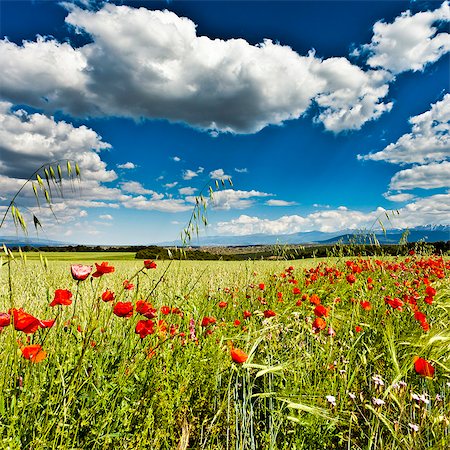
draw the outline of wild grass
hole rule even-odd
[[[0,313],[18,307],[41,319],[57,318],[53,327],[26,334],[9,325],[0,332],[0,448],[11,449],[400,449],[446,449],[450,443],[450,312],[449,261],[427,255],[385,260],[377,264],[374,259],[353,260],[353,267],[343,260],[217,262],[157,262],[157,269],[142,269],[142,261],[110,261],[116,272],[78,282],[70,277],[70,261],[32,261],[17,257],[12,260],[4,255],[0,271]],[[116,294],[115,303],[147,299],[157,311],[154,333],[142,339],[134,332],[138,320],[145,319],[136,312],[130,319],[114,316],[112,303],[103,302],[100,297],[107,288]],[[23,347],[39,343],[48,355],[39,363],[23,358]],[[313,330],[316,294],[327,311],[325,329]],[[72,305],[49,307],[57,289],[69,289],[73,295]],[[435,370],[433,377],[425,377],[416,372],[413,360],[416,355],[430,362]],[[230,356],[231,345],[249,355],[245,363],[235,363]],[[414,300],[431,328],[426,332],[414,317]],[[426,285],[437,289],[431,304],[424,302]],[[393,309],[385,300],[386,295],[403,301],[403,306]],[[216,322],[202,327],[203,317],[213,317]],[[124,279],[135,285],[131,291],[123,288]],[[356,282],[349,283],[346,276],[355,272]],[[370,302],[371,309],[363,309],[360,301]],[[243,311],[252,313],[244,320]]]

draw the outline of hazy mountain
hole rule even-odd
[[[73,245],[67,243],[53,240],[30,237],[0,236],[0,247],[4,244],[8,247],[22,247],[26,246],[37,247],[50,246],[55,247],[69,245]]]
[[[238,236],[208,236],[192,239],[191,245],[197,246],[239,246],[258,245],[289,244],[331,244],[341,241],[344,243],[354,242],[355,238],[359,242],[369,242],[368,235],[371,233],[353,230],[341,230],[336,232],[323,232],[319,231],[301,232],[290,234],[277,235],[257,234]],[[407,237],[407,242],[413,242],[422,241],[429,242],[446,241],[450,240],[450,225],[428,225],[424,226],[411,228]],[[397,229],[386,230],[386,234],[381,230],[375,230],[375,234],[378,240],[382,244],[394,244],[399,243],[405,230]],[[174,241],[161,243],[158,245],[181,245],[181,241]]]

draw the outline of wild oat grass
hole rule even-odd
[[[0,449],[422,449],[445,449],[450,443],[450,316],[449,261],[442,258],[416,255],[395,260],[354,259],[350,264],[342,260],[289,262],[157,262],[157,269],[144,269],[140,261],[110,261],[116,272],[78,282],[71,279],[70,262],[13,260],[4,255],[0,272],[0,312],[21,308],[39,319],[57,319],[53,326],[28,335],[9,324],[0,334],[1,356]],[[130,301],[135,309],[138,300],[147,300],[155,308],[154,333],[141,339],[135,332],[136,323],[144,318],[135,311],[129,319],[113,315],[113,303]],[[23,349],[32,344],[40,344],[47,355],[40,363],[23,358]],[[50,307],[57,288],[72,291],[72,305]],[[429,362],[435,370],[433,377],[425,377],[415,370],[414,356]],[[229,353],[232,346],[243,351],[249,358],[243,363],[234,363]],[[107,289],[115,293],[115,302],[103,302],[100,295]],[[437,291],[425,303],[427,285]],[[427,317],[419,322],[413,314],[418,309]],[[135,286],[129,290],[124,288],[124,279]]]

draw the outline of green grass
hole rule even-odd
[[[339,449],[446,449],[450,441],[450,296],[448,268],[439,269],[439,258],[388,259],[379,266],[372,259],[355,263],[361,269],[352,285],[345,278],[351,270],[342,260],[200,262],[160,261],[156,270],[141,270],[143,261],[117,261],[103,253],[82,255],[98,257],[95,262],[110,261],[116,272],[78,283],[70,276],[70,262],[94,262],[79,255],[61,254],[62,260],[34,261],[17,258],[0,268],[0,312],[19,307],[41,319],[58,318],[54,327],[26,335],[7,325],[0,334],[0,390],[0,448],[17,449]],[[157,311],[154,321],[155,332],[141,340],[134,330],[138,321],[145,318],[136,313],[129,320],[112,315],[112,305],[99,299],[105,288],[115,292],[117,301],[135,303],[147,297]],[[405,294],[415,296],[431,327],[427,333],[419,326],[407,301],[401,311],[394,310],[383,301],[386,295],[403,299]],[[314,306],[310,301],[314,293],[329,310],[324,331],[313,332]],[[38,364],[23,358],[20,347],[40,343],[48,356]],[[413,356],[431,361],[436,370],[432,379],[422,377],[414,370]],[[71,305],[50,307],[56,289],[69,289],[77,299]],[[244,364],[234,363],[230,356],[231,343],[249,356]],[[431,305],[424,302],[425,277],[437,291]],[[201,327],[203,317],[214,317],[217,323]],[[164,315],[160,307],[178,308],[179,313]],[[135,285],[131,291],[122,289],[125,278]],[[368,311],[360,307],[361,300],[370,301],[372,308]],[[277,314],[267,319],[263,312],[271,309]],[[374,377],[379,374],[385,385],[376,385]],[[423,395],[426,402],[414,399],[412,394]],[[373,278],[373,290],[369,289],[368,277]],[[374,405],[375,398],[385,402],[381,406]],[[253,314],[244,320],[243,310]],[[364,328],[362,333],[355,332],[356,325]],[[292,264],[293,271],[284,271]]]
[[[89,263],[107,261],[135,261],[135,252],[41,252],[43,253],[35,252],[26,252],[24,254],[29,261],[39,261],[43,257],[47,258],[50,261],[66,261],[72,263],[85,263],[85,264]],[[14,257],[20,257],[19,252],[14,252]]]

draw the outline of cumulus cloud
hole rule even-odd
[[[393,194],[389,192],[382,195],[388,200],[394,202],[404,202],[412,200],[414,197],[414,195],[406,193],[401,193]]]
[[[404,12],[391,23],[380,21],[373,26],[373,36],[370,44],[364,45],[360,51],[369,53],[367,64],[372,67],[385,69],[395,74],[407,71],[422,71],[428,64],[436,62],[442,56],[450,51],[450,34],[445,32],[439,32],[435,25],[440,22],[445,23],[450,21],[450,13],[449,2],[445,0],[440,7],[432,11],[426,11],[413,14],[409,11]]]
[[[55,121],[53,117],[48,117],[42,114],[36,113],[31,114],[21,109],[13,110],[11,104],[7,102],[0,102],[0,172],[4,175],[16,178],[26,178],[38,168],[46,162],[69,159],[77,161],[83,173],[83,178],[101,181],[113,181],[117,176],[114,171],[106,169],[106,164],[100,159],[99,152],[111,148],[110,144],[103,141],[97,133],[85,126],[76,127],[63,121]]]
[[[194,194],[197,190],[196,188],[190,187],[183,187],[178,190],[180,195],[186,195],[190,196]]]
[[[266,201],[266,205],[271,206],[291,206],[296,205],[296,202],[290,201],[292,202],[282,200],[274,199],[270,199]]]
[[[193,178],[198,176],[197,172],[194,171],[189,169],[183,172],[182,178],[185,180],[191,180]]]
[[[122,169],[135,169],[137,166],[133,163],[131,162],[127,162],[123,164],[119,164],[118,163],[117,168]]]
[[[210,199],[211,206],[215,209],[221,210],[240,209],[245,209],[250,207],[254,204],[256,199],[263,197],[271,196],[273,194],[270,194],[254,190],[248,191],[237,190],[231,189],[227,189],[215,192],[214,193],[211,201]]]
[[[131,198],[126,202],[122,203],[125,208],[144,210],[151,210],[163,212],[174,213],[191,210],[193,205],[186,204],[184,200],[180,199],[163,199],[157,200],[149,199],[144,196],[139,196]]]
[[[105,215],[100,215],[99,218],[103,220],[107,220],[109,221],[113,220],[113,219],[112,215],[108,214],[103,214]]]
[[[175,162],[180,162],[181,160],[181,158],[177,156],[173,156],[171,159]]]
[[[440,163],[432,163],[427,165],[417,166],[397,172],[391,180],[389,188],[393,190],[409,190],[417,188],[426,189],[432,189],[446,187],[450,187],[450,162],[445,161]]]
[[[215,227],[215,231],[219,234],[224,235],[272,234],[289,234],[300,232],[315,231],[332,232],[347,229],[355,230],[370,229],[378,218],[385,220],[385,213],[390,213],[382,208],[367,212],[352,210],[345,207],[332,210],[314,212],[305,216],[297,215],[286,215],[276,219],[270,219],[254,216],[242,215],[235,219],[228,221],[219,222]],[[450,193],[444,193],[422,198],[416,200],[399,209],[399,215],[390,215],[391,221],[384,223],[396,228],[404,228],[432,224],[441,224],[446,225],[450,224]]]
[[[142,184],[136,181],[125,181],[127,182],[123,182],[119,183],[121,190],[127,193],[145,195],[152,195],[152,199],[156,200],[164,197],[164,194],[160,194],[152,190],[147,189],[142,186]]]
[[[320,59],[313,51],[301,56],[291,48],[268,40],[254,46],[242,39],[221,40],[197,35],[196,26],[190,19],[181,17],[170,11],[156,11],[106,3],[99,11],[90,11],[71,5],[65,21],[79,32],[88,34],[93,41],[76,49],[67,44],[44,38],[18,45],[7,40],[0,41],[0,93],[4,98],[53,111],[62,110],[77,116],[123,116],[135,118],[164,118],[176,122],[180,121],[210,132],[254,133],[269,125],[281,125],[284,121],[300,118],[315,100],[321,111],[316,120],[322,121],[327,129],[337,132],[346,129],[358,129],[366,122],[377,118],[393,105],[383,101],[392,77],[384,70],[365,71],[343,58]]]
[[[223,169],[219,168],[214,170],[209,173],[210,178],[216,180],[220,180],[222,181],[227,180],[231,178],[231,176],[226,174],[225,173]]]
[[[164,187],[168,188],[169,189],[170,189],[178,185],[178,182],[174,181],[176,182],[173,182],[164,184]]]
[[[450,94],[446,94],[441,101],[431,105],[431,109],[408,120],[412,125],[411,132],[403,135],[394,143],[390,144],[381,151],[376,153],[365,155],[358,155],[358,159],[378,161],[385,161],[396,164],[411,163],[418,163],[422,164],[430,162],[441,161],[450,158]]]

